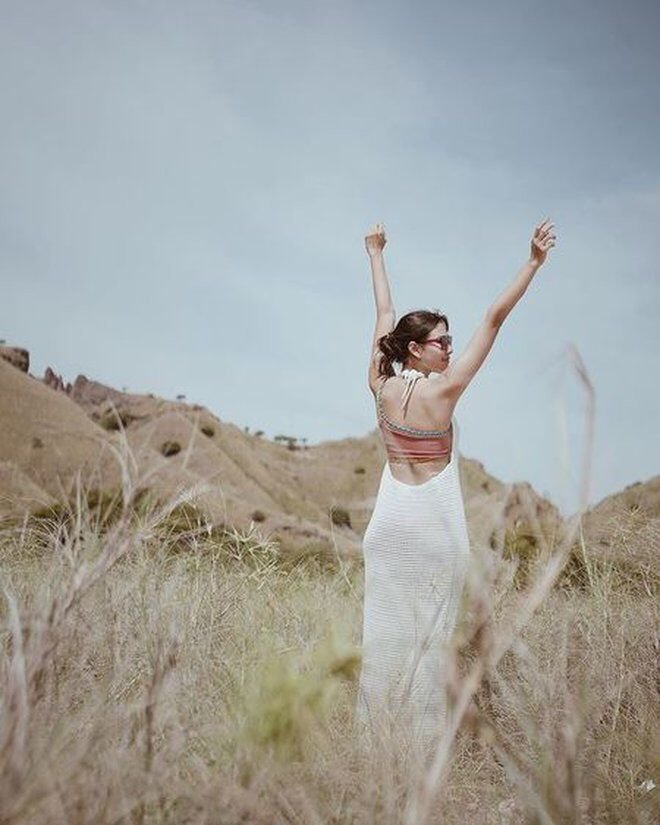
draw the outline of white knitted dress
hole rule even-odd
[[[445,683],[444,652],[456,625],[458,609],[469,563],[470,549],[458,464],[458,423],[453,416],[453,437],[450,463],[440,472],[419,486],[405,483],[393,477],[388,460],[384,465],[373,512],[363,538],[364,570],[364,601],[362,647],[362,664],[357,697],[357,718],[371,729],[390,730],[398,723],[425,747],[433,744],[447,718]]]

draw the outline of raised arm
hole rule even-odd
[[[370,259],[374,294],[377,316],[394,313],[394,309],[386,273],[383,253],[384,247],[387,242],[383,224],[374,224],[365,237],[365,246]]]
[[[483,363],[491,349],[502,323],[525,292],[536,272],[545,261],[549,250],[554,244],[556,237],[552,232],[552,225],[547,218],[535,227],[531,242],[530,257],[521,268],[513,281],[488,309],[484,318],[468,343],[464,351],[445,372],[445,390],[457,400],[464,391]]]
[[[554,244],[556,237],[552,231],[553,225],[547,217],[535,228],[531,241],[530,256],[517,274],[513,282],[496,300],[489,310],[492,314],[497,325],[499,327],[525,292],[536,272],[545,261],[549,250]]]
[[[387,242],[383,224],[374,224],[365,237],[365,246],[370,260],[373,288],[376,307],[376,323],[371,347],[369,363],[369,386],[374,389],[379,373],[378,368],[380,360],[380,352],[378,346],[378,339],[393,330],[395,325],[395,311],[392,300],[386,272],[383,251]]]

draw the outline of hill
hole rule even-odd
[[[10,516],[72,495],[78,477],[86,486],[109,490],[122,482],[119,455],[131,455],[136,485],[164,498],[198,485],[195,502],[211,521],[244,529],[256,524],[261,532],[288,546],[330,548],[340,554],[357,553],[373,507],[386,454],[376,427],[365,436],[302,446],[295,439],[272,441],[257,433],[248,433],[200,405],[158,398],[152,394],[125,393],[80,375],[69,384],[48,367],[43,380],[28,374],[29,354],[26,350],[5,347],[0,360],[0,415],[3,425],[0,440],[0,490],[4,504],[0,516]],[[554,533],[563,521],[552,503],[537,494],[528,483],[506,484],[491,476],[478,460],[458,456],[471,539],[490,542],[521,525],[535,524],[546,533]]]

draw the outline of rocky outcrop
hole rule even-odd
[[[116,405],[120,405],[135,396],[117,390],[100,382],[88,379],[85,375],[79,374],[72,385],[71,394],[72,398],[84,408],[88,408],[100,405],[107,401],[111,401]]]
[[[46,369],[43,380],[46,385],[53,389],[70,394],[72,387],[70,383],[64,383],[62,376],[55,373],[49,365]]]
[[[24,373],[29,374],[30,360],[30,355],[28,350],[24,348],[4,345],[0,345],[0,357]],[[56,374],[52,368],[48,366],[45,371],[42,381],[50,388],[70,394],[72,387],[71,383],[65,383],[61,375]]]
[[[53,392],[40,381],[13,368],[4,361],[0,362],[0,460],[11,464],[34,484],[49,495],[55,498],[69,494],[76,484],[76,478],[102,488],[121,482],[121,474],[109,445],[108,434],[90,421],[88,416],[65,393]]]
[[[30,360],[28,350],[22,348],[2,345],[0,347],[0,357],[18,369],[25,373],[28,373]]]
[[[107,430],[115,430],[124,429],[136,422],[150,419],[161,412],[168,402],[150,395],[123,392],[79,374],[71,387],[70,397],[97,423]]]
[[[521,522],[527,522],[538,519],[541,523],[550,521],[553,525],[561,524],[562,519],[558,509],[550,502],[538,494],[528,482],[518,482],[513,484],[509,493],[502,513],[514,527],[519,526]]]

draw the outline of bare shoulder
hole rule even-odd
[[[458,377],[454,371],[452,363],[444,372],[436,373],[437,377],[432,380],[427,382],[428,386],[427,391],[430,396],[436,398],[450,398],[460,394]]]
[[[422,389],[423,396],[427,403],[430,404],[435,411],[441,410],[441,418],[451,418],[457,401],[457,395],[452,377],[449,373],[449,369],[443,372],[435,374],[434,378],[425,382]]]
[[[451,383],[450,376],[450,368],[447,369],[441,373],[432,373],[427,380],[423,382],[425,394],[430,397],[436,397],[444,395]]]

